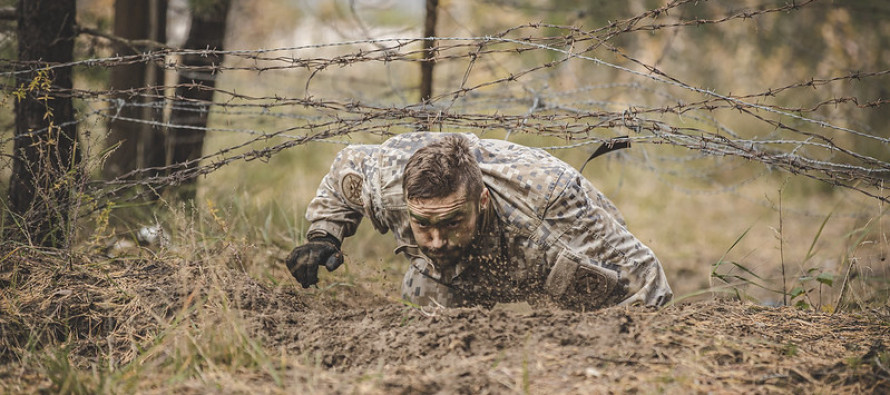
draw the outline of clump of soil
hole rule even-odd
[[[834,315],[790,308],[771,308],[729,301],[694,302],[661,309],[615,307],[589,312],[568,311],[549,306],[499,305],[493,308],[416,309],[385,295],[376,295],[358,285],[344,288],[337,298],[295,287],[291,281],[275,287],[223,264],[146,256],[111,260],[85,256],[64,260],[52,255],[14,254],[0,265],[0,387],[7,391],[60,390],[46,365],[31,357],[43,348],[66,347],[71,364],[86,371],[114,359],[121,370],[147,353],[144,344],[157,344],[168,328],[186,324],[192,331],[218,330],[206,316],[234,310],[247,334],[275,364],[253,368],[238,367],[220,375],[209,356],[204,370],[178,378],[153,376],[151,371],[143,371],[144,379],[134,385],[136,390],[198,392],[210,389],[253,392],[478,393],[529,392],[535,393],[652,392],[890,392],[890,310],[886,308]]]

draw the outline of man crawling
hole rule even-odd
[[[396,136],[379,145],[349,146],[339,153],[306,211],[306,218],[311,222],[305,244],[294,249],[287,259],[287,267],[304,288],[317,283],[319,265],[333,271],[342,264],[341,242],[354,234],[361,219],[367,216],[380,233],[393,232],[398,244],[396,251],[411,261],[401,287],[403,299],[422,306],[433,304],[451,307],[527,301],[531,303],[550,300],[571,309],[590,309],[617,304],[663,305],[673,297],[662,267],[653,252],[627,230],[623,218],[612,203],[575,169],[542,150],[498,140],[484,140],[470,134],[412,133]]]

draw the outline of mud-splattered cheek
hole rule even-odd
[[[456,246],[464,247],[472,242],[473,234],[474,234],[473,229],[475,228],[474,224],[464,224],[464,226],[447,233],[446,237],[448,241],[449,245]]]

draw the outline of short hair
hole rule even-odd
[[[468,139],[458,134],[450,134],[421,148],[411,156],[405,166],[402,183],[405,199],[426,199],[446,197],[465,186],[468,199],[477,199],[483,189],[482,173],[471,150]]]

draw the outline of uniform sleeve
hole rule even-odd
[[[366,211],[364,194],[365,174],[364,170],[366,161],[373,152],[372,146],[352,146],[344,149],[339,153],[332,164],[329,172],[323,179],[306,211],[306,218],[311,224],[307,232],[307,237],[314,234],[325,233],[332,235],[341,241],[345,238],[354,234]]]
[[[564,189],[551,200],[544,220],[560,231],[552,248],[547,253],[547,260],[552,266],[545,284],[549,293],[565,303],[578,305],[643,304],[651,306],[659,306],[669,301],[673,295],[661,265],[652,251],[628,231],[621,216],[610,201],[579,175],[572,175]]]

